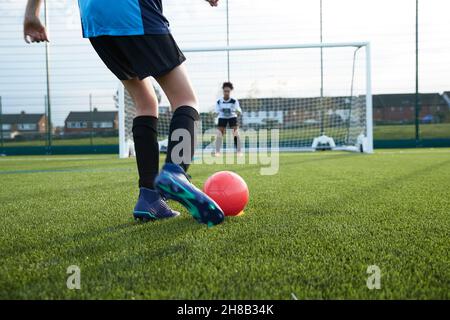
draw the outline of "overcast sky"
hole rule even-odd
[[[373,92],[380,93],[413,92],[415,83],[414,47],[415,0],[323,0],[324,10],[324,42],[346,42],[371,41],[373,48]],[[104,110],[113,108],[112,94],[119,84],[98,59],[86,40],[81,38],[78,8],[76,0],[49,0],[50,14],[52,103],[54,111],[54,120],[59,126],[69,110],[88,110],[89,93],[93,93],[93,106]],[[230,45],[271,45],[291,43],[319,43],[319,0],[245,0],[229,0]],[[45,91],[44,54],[43,45],[24,45],[22,38],[22,18],[26,0],[0,0],[0,94],[3,99],[3,109],[7,114],[24,110],[31,112],[43,112]],[[295,51],[280,51],[237,53],[231,54],[231,80],[236,83],[236,97],[259,96],[314,96],[320,93],[320,69],[319,50],[299,50]],[[421,92],[441,92],[450,89],[450,0],[421,0],[420,9],[421,46],[420,70]],[[211,8],[202,0],[163,0],[165,12],[171,23],[172,32],[182,48],[226,45],[226,2],[222,0],[219,8]],[[188,54],[188,68],[200,97],[203,110],[210,109],[219,94],[219,85],[226,77],[226,55],[221,53],[209,54]],[[325,94],[349,94],[354,50],[334,50],[325,51]],[[357,54],[355,85],[356,94],[365,92],[364,75],[364,51]]]

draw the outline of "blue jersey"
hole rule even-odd
[[[78,0],[81,16],[83,32],[83,36],[87,38],[105,35],[114,36],[140,35],[149,34],[165,34],[169,33],[169,24],[163,13],[161,0]]]

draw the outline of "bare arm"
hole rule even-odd
[[[39,14],[42,2],[42,0],[28,0],[25,13],[24,22],[24,39],[27,43],[36,42],[49,41],[48,38],[46,28],[42,24],[39,18]]]
[[[214,112],[217,116],[218,115],[220,114],[220,105],[219,101],[217,101]]]
[[[236,112],[240,115],[242,114],[242,110],[240,106],[239,102],[236,98],[235,109],[236,107]]]

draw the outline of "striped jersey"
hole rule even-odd
[[[239,101],[236,99],[230,98],[229,100],[225,100],[222,98],[217,101],[216,106],[216,114],[217,112],[219,118],[227,119],[234,118],[238,117],[238,113],[242,113],[241,106],[240,108]]]
[[[78,0],[81,17],[83,33],[83,37],[88,38],[106,35],[111,36],[122,36],[152,34],[165,34],[169,33],[169,21],[163,16],[162,0]]]

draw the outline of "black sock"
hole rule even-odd
[[[188,106],[181,106],[175,110],[170,124],[169,135],[169,140],[167,154],[166,163],[174,163],[182,166],[186,172],[193,158],[195,150],[195,122],[199,120],[199,114],[195,108]],[[172,140],[172,135],[176,129],[184,129],[189,134],[190,140],[189,142],[183,142],[183,138],[175,136],[175,140]],[[186,145],[190,147],[189,154],[184,154],[185,149],[180,146]],[[175,147],[176,147],[175,153],[172,158],[172,153]],[[175,157],[176,155],[176,159],[172,159]],[[177,147],[180,143],[182,144]]]
[[[238,148],[238,138],[236,135],[234,138],[234,146],[237,151]]]
[[[159,147],[157,139],[157,126],[158,118],[151,116],[139,116],[133,119],[133,135],[135,147],[137,165],[139,174],[139,187],[143,187],[151,189],[154,189],[154,182],[159,170]]]

